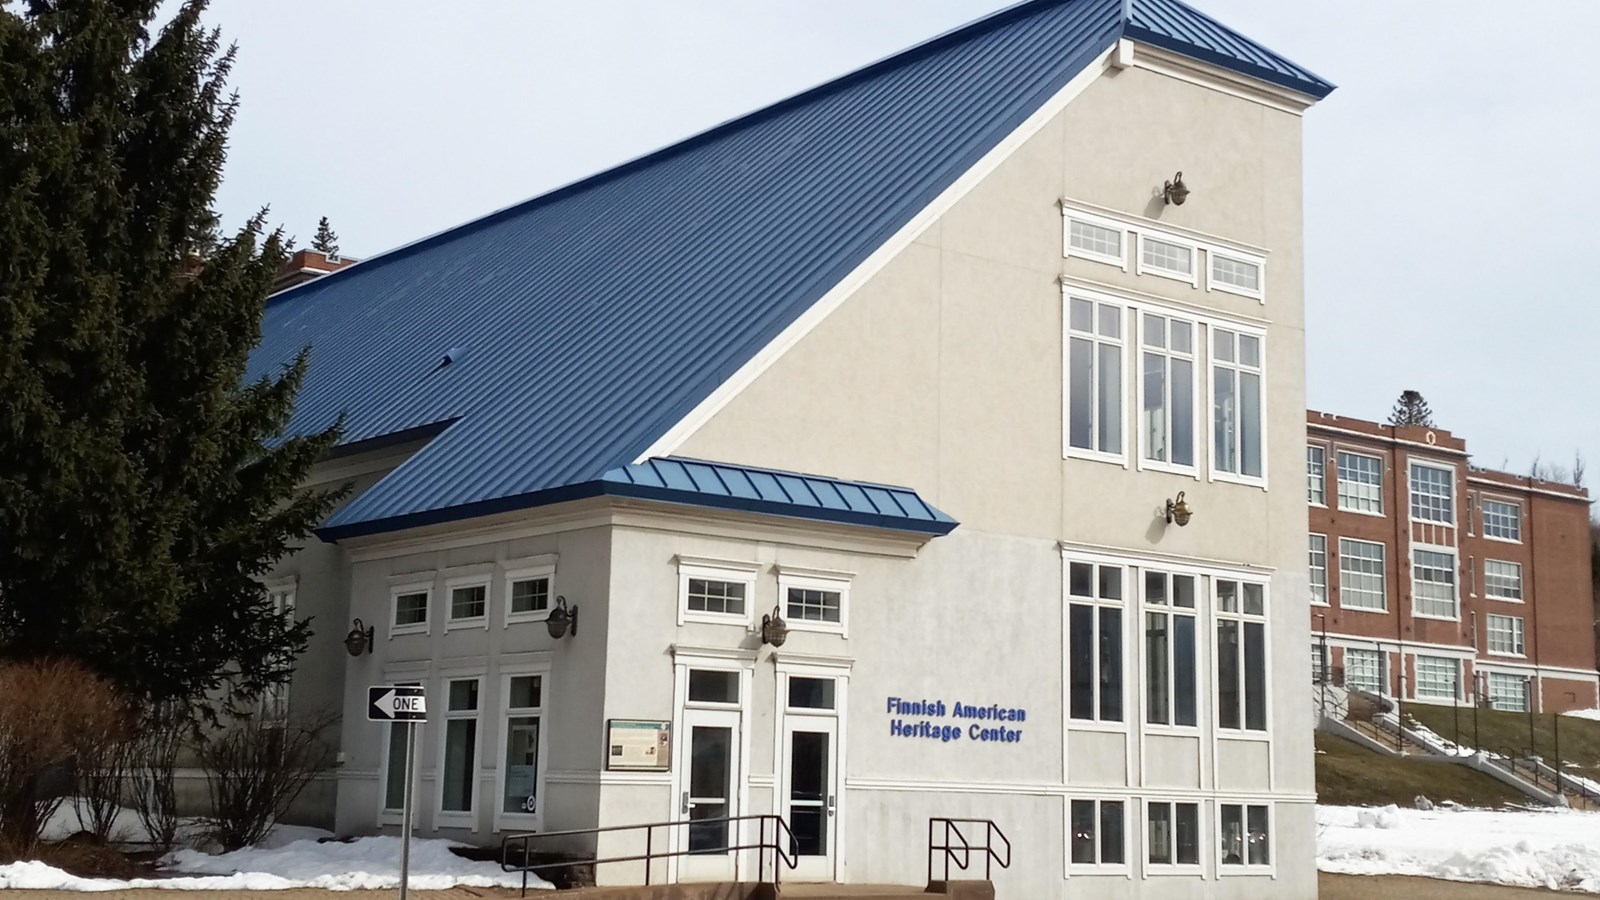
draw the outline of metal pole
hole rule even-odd
[[[1557,795],[1561,794],[1561,772],[1563,765],[1559,745],[1559,713],[1552,717],[1553,739],[1553,766],[1555,773],[1555,782]]]
[[[1487,674],[1479,672],[1474,669],[1474,676],[1473,734],[1474,740],[1474,750],[1481,750],[1481,741],[1479,733],[1479,708],[1482,703],[1482,694]]]
[[[1529,757],[1537,755],[1537,750],[1535,740],[1535,726],[1533,708],[1532,685],[1531,679],[1524,679],[1525,704],[1527,711],[1529,738]]]
[[[416,722],[407,722],[407,742],[405,778],[403,797],[402,830],[402,848],[399,895],[400,900],[407,900],[408,892],[410,843],[413,827],[413,814],[414,796],[413,785],[415,778],[415,742]]]
[[[1404,729],[1404,694],[1407,681],[1406,676],[1406,664],[1403,643],[1397,643],[1397,649],[1399,682],[1396,694],[1397,709],[1396,718],[1397,727],[1396,736],[1397,751],[1404,755],[1403,733]]]

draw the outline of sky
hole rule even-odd
[[[1190,0],[1210,15],[1340,85],[1304,118],[1309,407],[1346,416],[1384,420],[1402,389],[1422,391],[1439,425],[1466,439],[1478,465],[1525,471],[1536,457],[1566,465],[1581,451],[1600,473],[1599,269],[1560,262],[1600,255],[1600,101],[1593,41],[1600,32],[1600,0],[1322,0]],[[242,98],[218,206],[231,224],[260,208],[306,245],[320,216],[329,216],[345,254],[363,258],[445,229],[645,153],[859,67],[1006,5],[1002,0],[341,0],[214,0],[207,18],[240,47],[231,82]]]

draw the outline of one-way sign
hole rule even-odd
[[[426,715],[424,688],[418,685],[380,685],[368,687],[368,720],[373,721],[425,721]]]

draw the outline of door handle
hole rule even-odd
[[[827,795],[826,804],[827,816],[831,817],[834,815],[835,805],[835,796],[832,794]]]
[[[681,813],[687,815],[690,811],[689,791],[683,791],[681,799]]]

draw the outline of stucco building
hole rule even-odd
[[[1443,429],[1393,426],[1310,411],[1306,422],[1314,677],[1406,700],[1446,704],[1481,702],[1499,710],[1551,712],[1597,706],[1597,677],[1590,565],[1590,499],[1585,488],[1472,467],[1464,440]]]
[[[354,834],[394,828],[402,786],[399,732],[365,718],[369,684],[422,683],[432,711],[420,733],[419,832],[492,845],[504,834],[683,819],[704,823],[656,838],[689,853],[654,863],[656,880],[752,877],[756,853],[721,849],[749,838],[722,816],[775,812],[796,833],[800,879],[913,883],[925,878],[929,817],[990,818],[1010,837],[1012,867],[995,875],[1005,896],[1187,896],[1220,879],[1231,897],[1315,896],[1305,541],[1301,116],[1332,85],[1175,0],[1034,0],[615,169],[281,293],[268,305],[256,372],[312,348],[293,427],[316,428],[346,414],[345,441],[317,478],[356,485],[350,501],[271,580],[320,625],[289,705],[340,705],[342,765],[328,783],[337,829]],[[644,835],[623,831],[580,845],[604,857],[642,852]],[[374,629],[372,651],[351,659],[341,643],[353,618]],[[602,883],[642,880],[642,863],[601,866]]]

